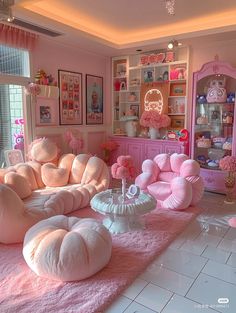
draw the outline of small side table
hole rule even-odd
[[[104,226],[112,233],[116,234],[144,228],[144,224],[142,220],[141,221],[141,216],[147,213],[156,208],[156,199],[152,196],[142,191],[138,196],[128,199],[122,200],[121,189],[111,189],[104,191],[97,194],[92,198],[90,204],[93,210],[107,216],[103,221]]]

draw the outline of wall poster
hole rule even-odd
[[[102,77],[86,74],[86,124],[88,125],[99,124],[103,124],[103,79]]]
[[[63,70],[59,70],[58,73],[59,88],[60,96],[59,103],[60,101],[60,125],[81,125],[83,121],[82,118],[82,74],[80,73],[67,71]]]

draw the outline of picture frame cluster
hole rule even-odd
[[[36,117],[36,126],[47,126],[70,125],[83,125],[83,112],[84,108],[83,101],[83,86],[82,73],[58,69],[58,76],[59,100],[59,107],[58,104],[58,99],[53,99],[37,96],[35,109]],[[103,124],[104,107],[103,98],[103,77],[89,74],[85,74],[85,112],[86,116],[85,121],[86,125],[92,125]]]

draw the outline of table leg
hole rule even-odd
[[[115,234],[128,232],[134,230],[143,229],[144,227],[144,223],[140,216],[136,215],[132,216],[117,216],[109,215],[108,217],[103,220],[103,224],[110,232]]]

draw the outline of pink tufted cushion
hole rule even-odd
[[[199,175],[200,171],[200,167],[199,163],[194,160],[190,159],[188,160],[186,160],[182,165],[180,169],[180,175],[183,177],[194,176]]]
[[[6,174],[4,178],[4,183],[13,190],[14,190],[17,195],[22,199],[26,198],[31,195],[32,191],[29,183],[26,179],[26,178],[22,176],[17,173],[13,172],[10,172]]]
[[[154,159],[154,161],[158,166],[161,171],[171,171],[170,157],[169,154],[161,154],[157,155]]]
[[[142,165],[142,169],[143,173],[138,176],[135,181],[135,184],[139,186],[142,190],[146,190],[147,186],[154,182],[157,178],[160,172],[160,170],[156,163],[153,161],[149,159],[147,160],[145,160]]]
[[[65,168],[59,168],[55,165],[51,163],[47,163],[41,166],[41,172],[43,183],[47,186],[52,187],[56,187],[63,186],[67,185],[69,177],[69,170],[68,170]]]
[[[112,248],[112,242],[110,233],[101,223],[93,219],[89,218],[80,219],[75,217],[67,217],[62,215],[58,215],[39,222],[28,230],[25,236],[23,247],[23,255],[28,265],[37,275],[52,279],[64,281],[72,281],[81,280],[91,276],[102,269],[110,260]]]
[[[38,188],[38,185],[35,177],[33,168],[31,168],[31,166],[25,163],[20,163],[15,166],[16,172],[20,175],[25,178],[30,185],[31,190],[34,190]]]
[[[185,210],[188,206],[189,208],[192,198],[192,187],[190,182],[185,179],[181,177],[177,177],[172,180],[170,184],[171,186],[172,194],[167,198],[163,201],[162,206],[164,208],[166,208],[174,210]]]
[[[72,166],[71,172],[69,180],[69,183],[80,183],[84,172],[88,161],[90,157],[90,155],[86,154],[79,154],[81,155],[77,155],[73,161]]]
[[[150,194],[154,196],[156,198],[163,201],[164,200],[171,195],[172,191],[171,192],[171,187],[169,183],[161,181],[157,182],[156,182],[148,186],[147,188]]]
[[[30,151],[30,158],[40,163],[44,163],[51,162],[56,159],[57,159],[58,153],[58,149],[55,143],[50,140],[51,139],[45,138],[40,138],[42,139],[37,139],[31,144]]]
[[[188,156],[184,154],[179,154],[175,153],[171,155],[170,158],[171,167],[172,171],[176,173],[180,173],[180,169],[184,161],[188,160]]]

